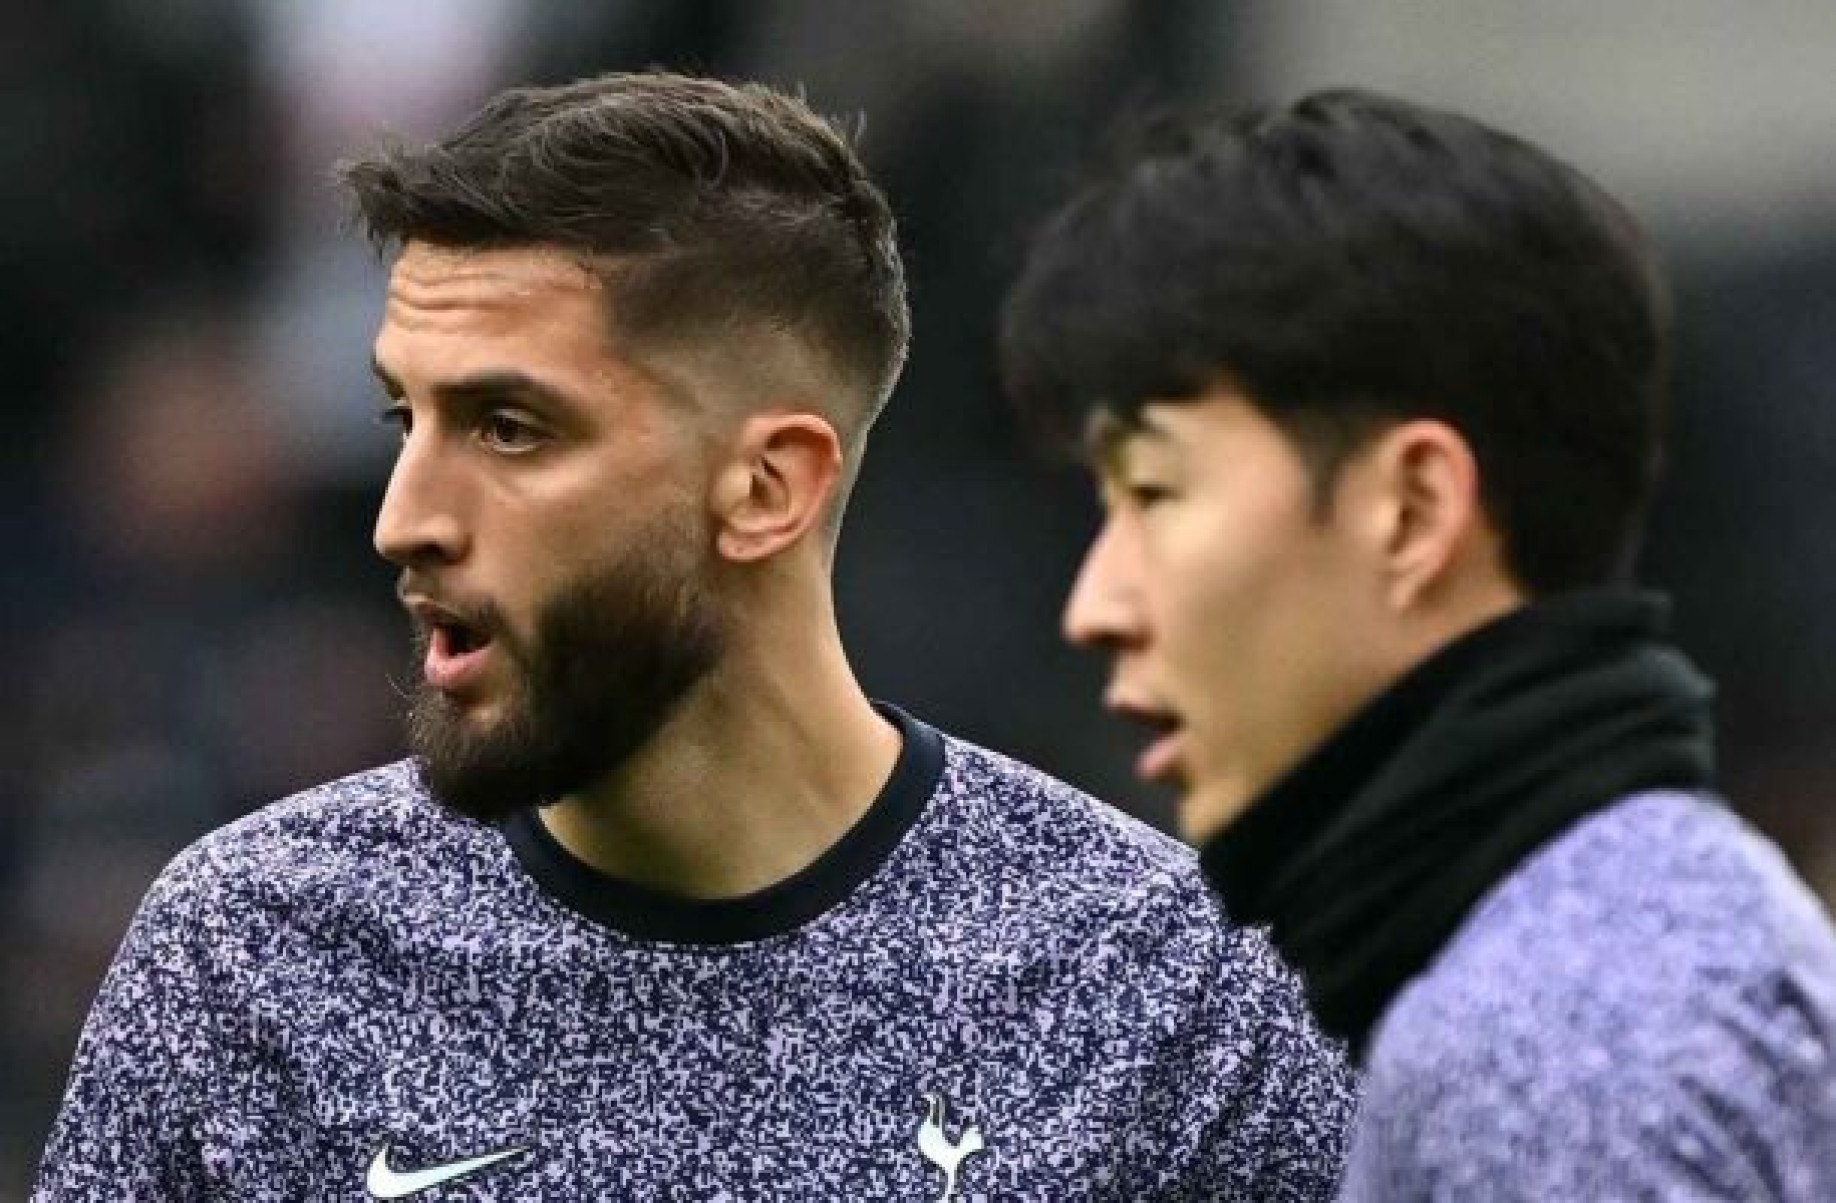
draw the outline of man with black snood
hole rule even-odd
[[[1113,659],[1107,704],[1149,728],[1138,773],[1180,789],[1182,823],[1233,920],[1269,925],[1326,1029],[1345,1039],[1368,1073],[1343,1196],[1354,1199],[1836,1199],[1836,934],[1782,857],[1715,795],[1711,685],[1666,636],[1666,602],[1631,585],[1628,567],[1656,477],[1669,329],[1660,276],[1634,218],[1596,186],[1535,147],[1456,115],[1358,91],[1332,91],[1271,111],[1161,119],[1046,224],[1009,299],[1003,329],[1004,373],[1018,402],[1080,440],[1101,485],[1106,514],[1067,604],[1068,637]]]

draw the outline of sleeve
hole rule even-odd
[[[1204,1011],[1210,1037],[1184,1082],[1170,1084],[1206,1113],[1197,1174],[1181,1198],[1307,1203],[1336,1197],[1357,1106],[1358,1084],[1342,1043],[1325,1036],[1308,1010],[1298,977],[1275,952],[1260,929],[1237,928],[1231,934],[1226,962],[1211,988]]]
[[[197,1123],[205,1108],[204,1087],[218,1058],[219,1017],[211,1003],[197,937],[201,892],[195,871],[201,860],[195,849],[169,865],[147,894],[103,983],[80,1038],[63,1101],[46,1146],[33,1203],[96,1200],[200,1198],[207,1193],[196,1143]]]
[[[1343,1198],[1351,1202],[1386,1199],[1536,1201],[1571,1198],[1798,1203],[1836,1199],[1836,1082],[1830,1074],[1830,1034],[1783,994],[1706,998],[1694,1018],[1628,1026],[1616,1041],[1588,1038],[1585,1023],[1566,1032],[1468,1033],[1464,1039],[1414,1043],[1373,1065],[1363,1117],[1351,1152]]]
[[[1836,1199],[1836,1024],[1830,989],[1836,981],[1812,981],[1782,965],[1737,989],[1718,991],[1705,1001],[1702,1022],[1670,1067],[1663,1126],[1646,1143],[1654,1162],[1707,1198],[1806,1203]]]
[[[1156,1134],[1152,1148],[1138,1147],[1140,1166],[1151,1169],[1126,1197],[1135,1200],[1248,1203],[1323,1203],[1336,1195],[1357,1103],[1357,1082],[1342,1045],[1322,1033],[1306,1007],[1298,978],[1278,957],[1261,930],[1221,926],[1214,915],[1204,926],[1181,929],[1176,942],[1191,991],[1177,1029],[1167,1032],[1156,1053],[1139,1128]]]

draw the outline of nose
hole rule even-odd
[[[384,559],[402,568],[457,562],[465,554],[465,529],[458,512],[454,484],[444,476],[431,442],[421,443],[411,436],[404,440],[379,508],[373,533],[373,546]]]
[[[1107,519],[1087,551],[1068,598],[1062,620],[1063,635],[1071,644],[1091,650],[1115,650],[1140,644],[1146,630],[1139,590],[1142,566],[1138,540],[1112,518]]]

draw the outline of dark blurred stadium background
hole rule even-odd
[[[1036,761],[1157,822],[1167,810],[1126,776],[1134,740],[1098,713],[1099,670],[1059,646],[1055,617],[1094,512],[1079,476],[1032,460],[995,390],[989,329],[1025,229],[1069,178],[1107,114],[1153,100],[1283,98],[1324,83],[1359,82],[1454,105],[1547,142],[1643,210],[1677,270],[1683,337],[1671,481],[1648,555],[1648,577],[1675,592],[1683,641],[1722,681],[1725,775],[1735,796],[1829,898],[1836,893],[1836,538],[1836,9],[1819,0],[1736,6],[1714,0],[1405,2],[1401,0],[978,0],[518,1],[502,0],[7,0],[0,14],[0,364],[11,436],[0,441],[0,525],[9,559],[0,600],[15,641],[0,762],[0,1199],[23,1198],[83,1012],[140,894],[167,857],[203,831],[297,787],[393,757],[405,635],[367,531],[391,450],[365,366],[383,272],[341,228],[329,163],[382,133],[432,134],[499,87],[656,63],[799,85],[827,112],[866,114],[864,148],[901,214],[913,285],[917,340],[908,376],[876,437],[844,544],[838,591],[857,666],[871,689],[965,735]]]

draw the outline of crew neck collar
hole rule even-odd
[[[903,744],[892,771],[877,797],[855,824],[805,868],[758,891],[732,898],[696,899],[670,893],[603,873],[568,852],[550,833],[534,808],[517,812],[503,824],[502,831],[523,868],[543,890],[574,912],[631,938],[646,941],[718,946],[752,942],[788,933],[839,905],[879,869],[922,813],[943,774],[944,750],[942,735],[894,706],[875,702],[878,712],[897,727]]]

